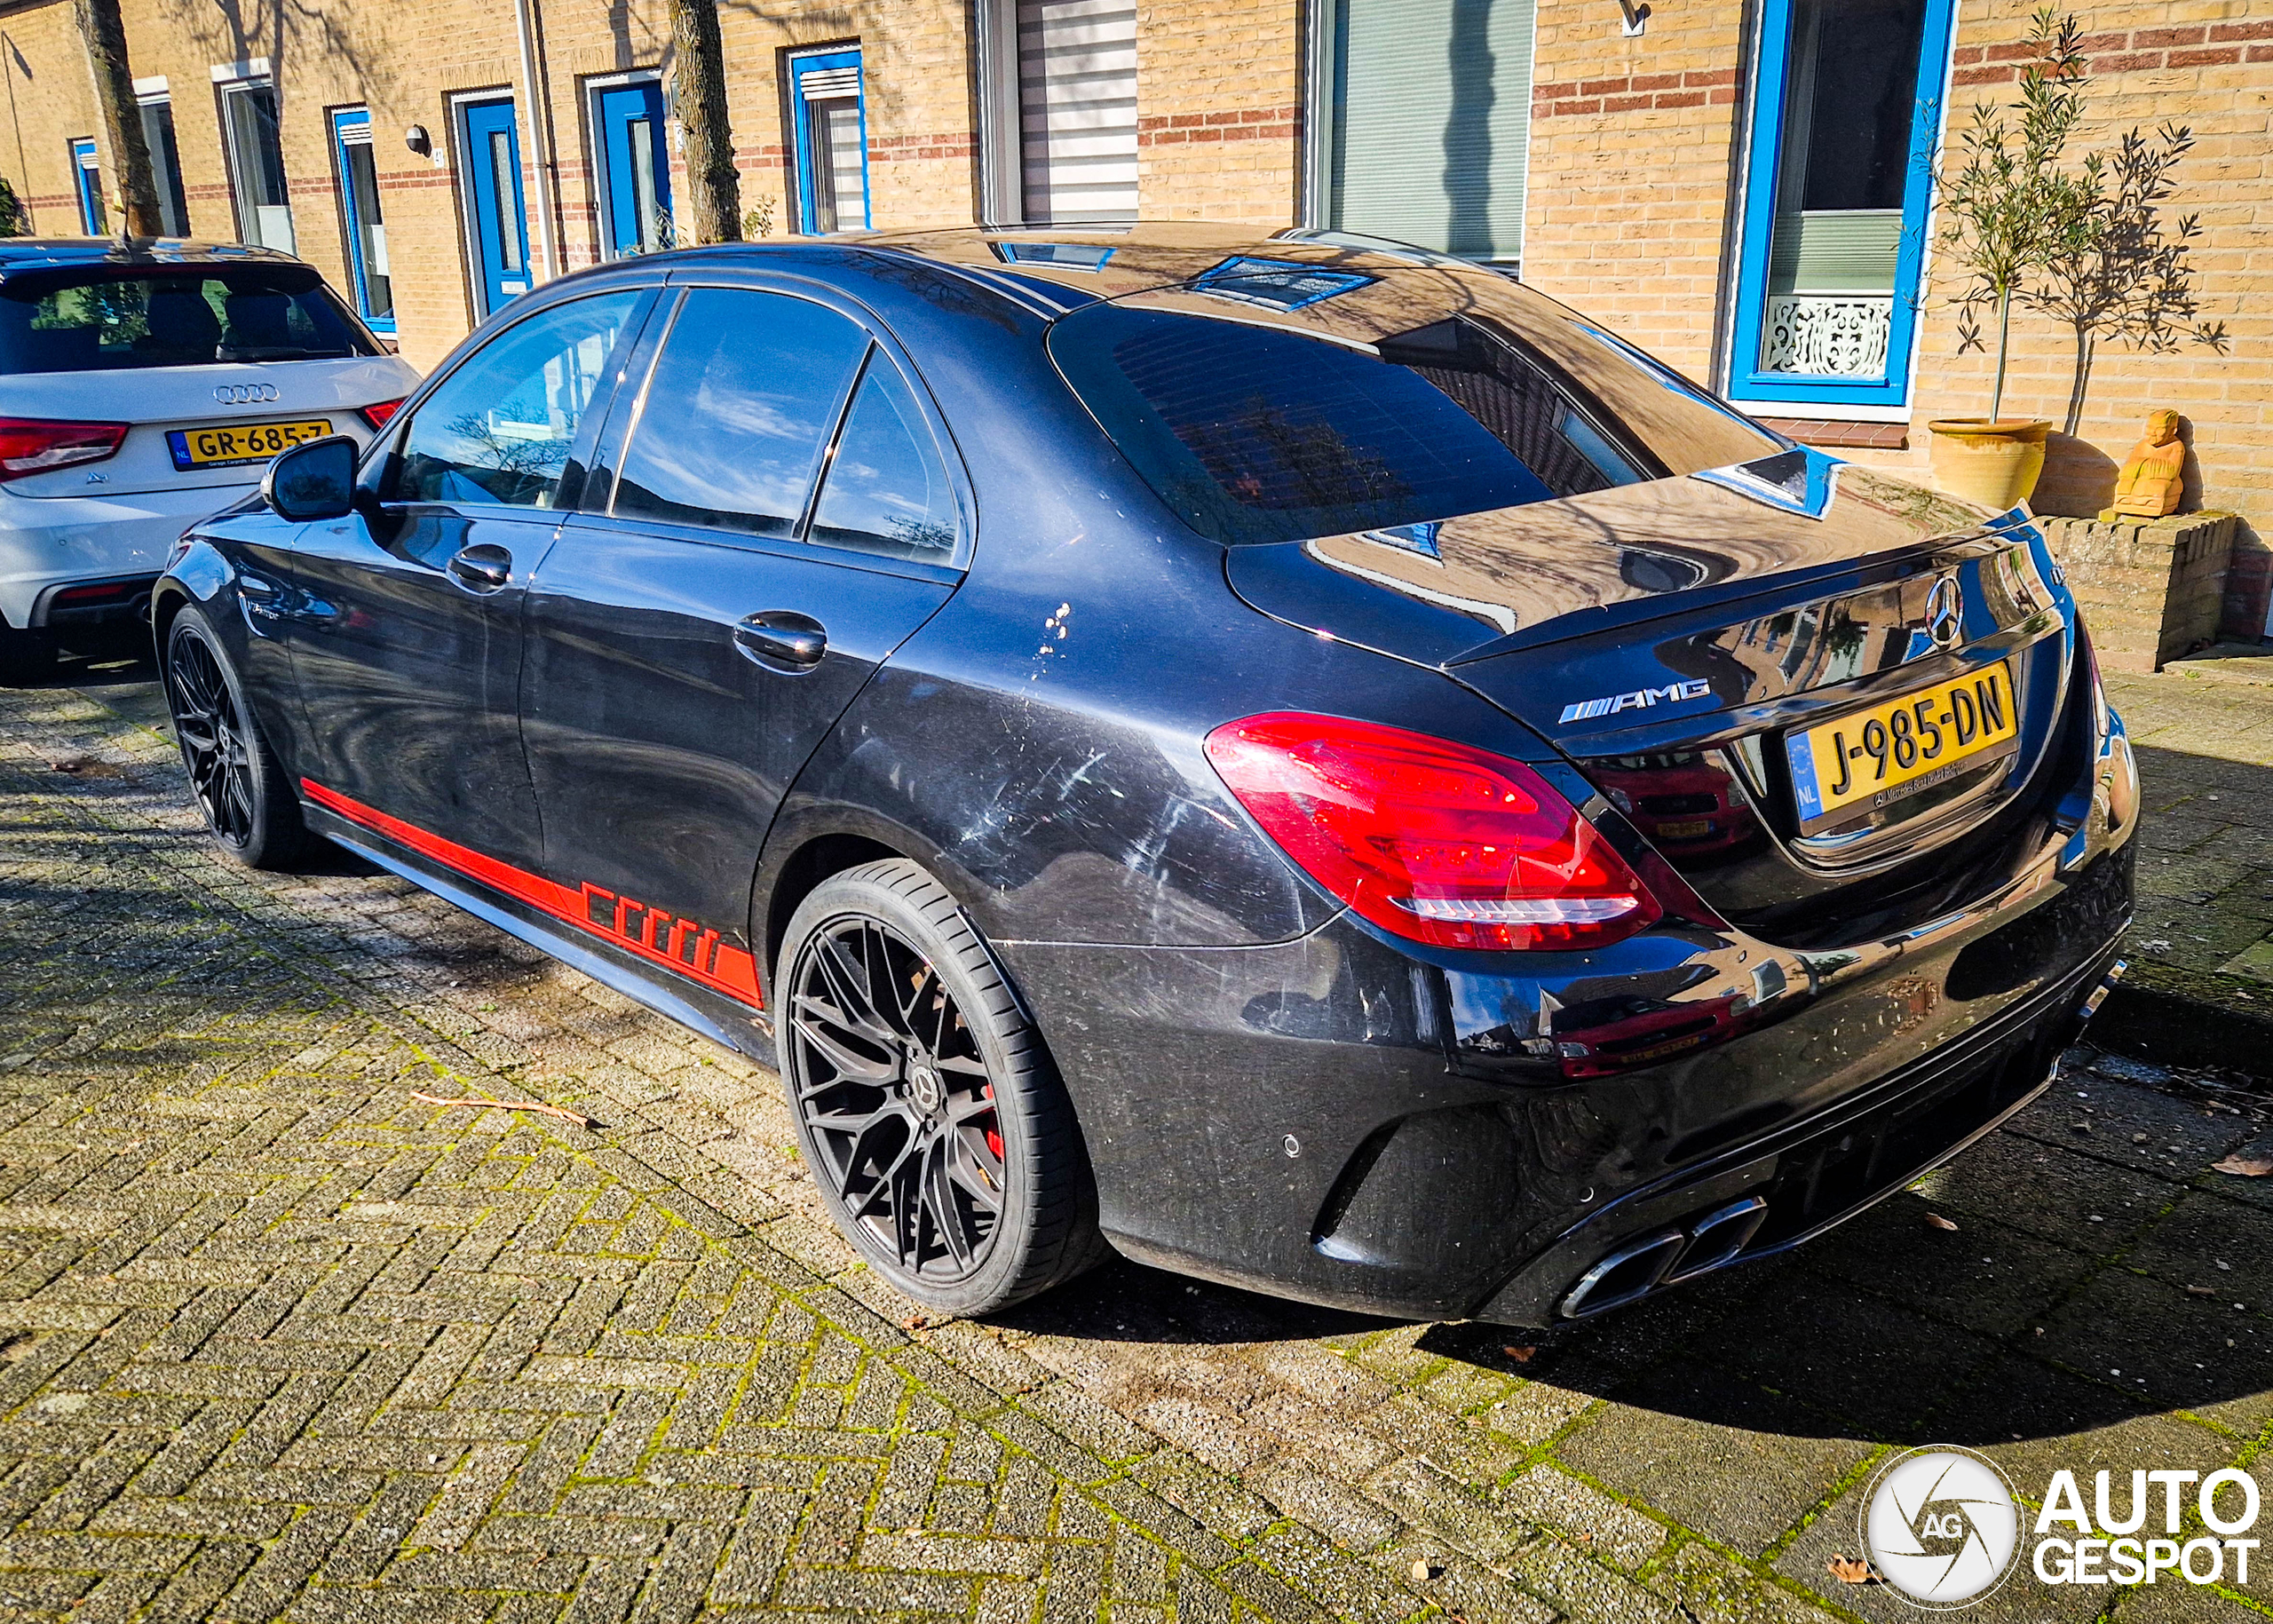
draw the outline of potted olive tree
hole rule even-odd
[[[1984,320],[1993,325],[1995,367],[1987,416],[1931,420],[1931,458],[1936,482],[1950,493],[2003,510],[2027,497],[2042,469],[2049,421],[2003,415],[2011,306],[2056,254],[2073,220],[2090,206],[2080,183],[2060,169],[2062,150],[2084,112],[2084,59],[2078,20],[2047,7],[2035,12],[2017,98],[2008,108],[1977,103],[1960,142],[1963,163],[1941,186],[1939,242],[1968,278],[1958,296],[1960,353],[1989,347]]]

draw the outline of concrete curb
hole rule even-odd
[[[2084,1039],[2097,1049],[2165,1066],[2219,1066],[2255,1075],[2273,1073],[2273,1015],[2261,1017],[2218,1005],[2199,1002],[2135,983],[2123,983],[2115,987],[2087,1028]]]

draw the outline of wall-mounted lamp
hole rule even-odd
[[[408,127],[404,133],[405,146],[415,154],[428,158],[436,168],[443,167],[444,159],[433,151],[431,137],[425,127],[418,123]]]
[[[1646,22],[1651,14],[1651,5],[1643,0],[1618,0],[1622,17],[1621,31],[1624,37],[1640,37],[1644,32]]]

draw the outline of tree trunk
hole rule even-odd
[[[115,199],[125,234],[139,237],[159,237],[163,230],[139,105],[133,91],[120,0],[75,0],[75,17],[85,44],[104,127],[105,140],[115,172]]]
[[[2001,402],[2006,376],[2008,350],[2010,290],[2000,293],[1999,303],[1999,337],[1994,380],[1989,420],[1992,423],[2001,420]]]
[[[675,113],[684,132],[685,161],[692,203],[692,235],[694,244],[742,241],[739,185],[725,89],[717,0],[669,0],[676,59]]]
[[[2071,437],[2078,434],[2087,390],[2095,348],[2089,329],[2081,323],[2075,326],[2075,359],[2071,391],[2063,432]]]

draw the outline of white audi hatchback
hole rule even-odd
[[[20,682],[46,666],[60,638],[143,617],[150,588],[186,525],[242,497],[275,453],[303,440],[339,433],[366,441],[417,383],[417,372],[385,351],[309,265],[262,248],[175,240],[0,240],[0,682]]]

